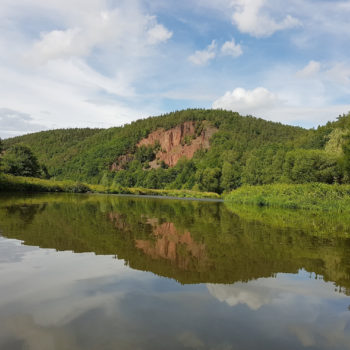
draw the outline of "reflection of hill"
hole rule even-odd
[[[115,254],[132,268],[151,271],[162,276],[173,278],[182,283],[231,283],[272,276],[279,272],[295,273],[302,267],[344,287],[350,288],[350,240],[340,230],[335,234],[328,235],[323,232],[321,236],[314,226],[305,226],[300,229],[287,225],[272,224],[268,221],[256,220],[252,217],[243,218],[244,212],[239,216],[231,212],[221,203],[214,203],[190,201],[176,201],[161,199],[103,196],[50,195],[16,200],[8,200],[0,204],[0,228],[4,236],[23,240],[25,244],[78,252],[90,251],[99,254]]]

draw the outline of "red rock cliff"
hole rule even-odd
[[[150,163],[151,167],[157,167],[158,162],[162,161],[170,167],[175,166],[179,160],[183,157],[190,159],[194,156],[195,152],[200,149],[206,149],[210,146],[209,141],[211,137],[217,130],[216,128],[212,127],[205,123],[203,129],[198,137],[196,134],[196,123],[192,121],[188,121],[179,126],[177,126],[169,130],[159,129],[149,134],[148,137],[140,141],[137,145],[138,147],[145,146],[153,146],[158,141],[160,145],[160,150],[156,155],[156,160]]]

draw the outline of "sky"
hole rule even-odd
[[[103,128],[122,125],[141,118],[188,108],[205,108],[224,109],[292,125],[314,128],[350,111],[350,0],[84,0],[0,0],[0,137],[5,138],[31,132],[56,128],[81,127]]]

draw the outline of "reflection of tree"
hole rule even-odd
[[[6,208],[7,214],[7,215],[12,216],[18,216],[19,220],[18,224],[20,224],[24,227],[31,223],[36,215],[41,212],[45,210],[46,204],[47,203],[41,203],[43,204],[27,205],[16,205],[10,206]]]
[[[201,282],[222,283],[231,283],[272,276],[279,272],[295,273],[302,268],[323,276],[325,280],[335,281],[337,285],[346,288],[350,288],[350,262],[348,258],[350,250],[350,240],[339,231],[337,235],[320,234],[311,225],[296,229],[291,225],[277,225],[275,221],[264,220],[262,215],[257,221],[252,217],[243,218],[227,210],[224,204],[192,201],[174,201],[162,199],[118,197],[114,196],[52,196],[42,196],[37,202],[33,201],[20,200],[0,209],[0,225],[5,236],[21,239],[27,244],[78,252],[92,251],[98,254],[117,255],[119,259],[124,259],[129,266],[136,269],[151,271],[160,275],[173,278],[182,283],[197,283]],[[39,207],[42,202],[48,202],[46,206]],[[22,229],[29,220],[31,224]],[[31,209],[18,209],[26,206]]]

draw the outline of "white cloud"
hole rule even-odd
[[[236,88],[231,92],[229,91],[225,93],[225,95],[217,99],[213,104],[213,109],[223,109],[236,111],[243,114],[253,114],[258,111],[262,112],[261,111],[272,108],[278,101],[277,96],[273,93],[262,87],[259,87],[252,90],[246,90],[242,88]]]
[[[304,78],[312,77],[316,75],[320,72],[321,65],[320,62],[319,62],[312,60],[304,67],[304,68],[297,72],[297,76]]]
[[[321,125],[335,118],[344,113],[350,112],[350,104],[343,104],[329,105],[325,95],[325,91],[314,99],[312,88],[317,89],[318,83],[307,85],[296,93],[295,92],[299,85],[293,86],[294,82],[289,82],[286,88],[280,87],[278,95],[262,87],[251,90],[247,90],[239,88],[227,92],[221,97],[215,100],[211,107],[215,109],[223,109],[238,112],[243,115],[252,115],[269,120],[308,127]]]
[[[316,77],[325,82],[331,82],[335,84],[345,85],[345,86],[350,84],[350,65],[345,62],[341,62],[324,64],[323,70],[321,63],[313,60],[311,60],[305,67],[297,72],[296,75],[301,78],[314,78]]]
[[[129,55],[136,55],[140,56],[147,55],[149,51],[149,47],[166,41],[172,36],[172,32],[157,22],[156,17],[147,15],[136,11],[131,14],[128,8],[118,8],[114,9],[88,13],[83,20],[78,18],[74,26],[65,30],[53,30],[49,32],[41,33],[41,39],[36,41],[30,54],[32,59],[37,59],[41,63],[53,59],[75,56],[85,56],[91,53],[94,48],[108,49],[113,55],[114,51],[122,52],[127,51]]]
[[[38,131],[45,129],[45,126],[40,124],[35,123],[29,114],[23,113],[10,109],[4,108],[0,108],[0,137],[4,138],[14,136],[25,133]]]
[[[243,54],[243,51],[240,44],[236,44],[234,39],[230,40],[232,41],[227,41],[222,45],[221,49],[221,53],[224,55],[228,55],[234,57],[238,57]]]
[[[6,136],[33,131],[32,125],[40,125],[44,128],[71,127],[107,127],[124,124],[138,118],[160,112],[150,97],[144,98],[141,91],[138,92],[136,86],[155,74],[158,69],[160,44],[168,41],[172,34],[155,16],[148,13],[138,0],[128,1],[120,0],[116,6],[104,0],[53,0],[49,2],[34,0],[12,2],[7,0],[0,3],[0,19],[2,23],[2,30],[0,36],[0,48],[4,53],[0,58],[0,93],[2,97],[0,107],[9,110],[20,111],[31,118],[26,130],[14,129],[14,123],[7,119],[8,131],[3,126],[1,135]],[[27,18],[32,18],[33,24],[27,34]]]
[[[288,29],[300,26],[300,21],[288,14],[280,21],[276,21],[269,13],[269,11],[266,5],[266,0],[235,0],[232,4],[234,8],[234,12],[232,18],[233,22],[241,32],[249,34],[256,37],[266,37],[271,35],[277,31]]]
[[[152,28],[148,30],[148,38],[150,43],[152,44],[156,44],[167,41],[169,39],[172,37],[173,33],[167,30],[163,25],[159,24],[155,24]]]
[[[209,46],[204,50],[197,50],[193,55],[189,56],[189,59],[193,64],[198,65],[206,65],[208,62],[216,57],[216,53],[217,45],[215,40],[213,40]]]
[[[340,62],[335,64],[329,69],[325,72],[326,77],[330,80],[337,84],[349,85],[350,83],[350,65],[347,64],[343,62]]]
[[[87,42],[83,40],[82,36],[81,29],[76,28],[72,29],[68,29],[64,31],[60,30],[55,30],[48,33],[41,33],[41,40],[38,41],[33,45],[32,60],[39,59],[44,61],[52,59],[73,56],[85,55],[89,53],[90,48]]]

